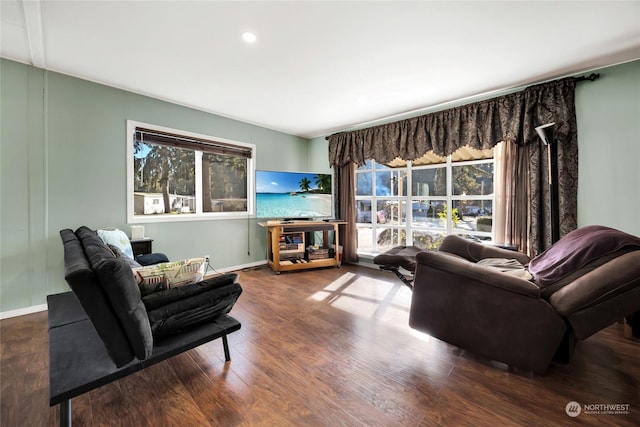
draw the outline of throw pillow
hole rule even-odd
[[[205,258],[194,258],[186,260],[162,263],[133,269],[134,274],[140,290],[143,295],[164,290],[175,287],[200,282],[203,277],[207,267]]]
[[[134,259],[132,247],[129,239],[127,235],[122,230],[116,229],[101,229],[97,230],[97,234],[104,243],[108,245],[112,245],[118,247],[128,258]]]
[[[145,254],[137,255],[135,259],[140,265],[138,266],[147,266],[162,263],[168,262],[170,261],[167,256],[163,253],[153,253],[149,254]]]

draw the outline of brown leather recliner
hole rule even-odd
[[[544,253],[533,259],[521,253],[481,244],[455,236],[447,236],[438,252],[421,252],[416,257],[417,262],[409,320],[410,326],[456,346],[511,366],[542,373],[554,359],[568,362],[577,339],[584,339],[628,315],[640,310],[640,238],[607,227],[587,226],[569,233]],[[486,258],[513,259],[526,266],[534,278],[528,280],[493,267],[477,264]]]

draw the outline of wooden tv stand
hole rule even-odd
[[[347,223],[343,221],[333,220],[331,221],[270,221],[258,223],[261,226],[267,228],[267,259],[271,269],[278,274],[282,271],[302,270],[313,268],[334,266],[339,267],[341,263],[341,255],[338,250],[339,240],[339,236],[338,225]],[[329,231],[333,231],[334,235],[335,249],[333,257],[327,258],[304,260],[304,247],[300,256],[289,260],[286,256],[281,257],[280,246],[280,236],[287,233],[293,233],[298,232],[311,233],[317,231],[323,231],[323,249],[328,249],[332,246],[328,244],[329,238]],[[308,246],[308,244],[305,239],[305,245]]]

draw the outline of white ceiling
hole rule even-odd
[[[128,90],[307,138],[361,126],[382,119],[497,90],[511,88],[640,58],[640,1],[416,1],[410,2],[334,1],[115,1],[1,0],[1,56],[35,66]],[[249,29],[257,34],[257,42],[251,46],[243,42],[240,35]]]

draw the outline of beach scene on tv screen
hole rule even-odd
[[[328,174],[269,171],[256,171],[256,213],[258,217],[269,218],[309,218],[332,217],[332,176]]]

